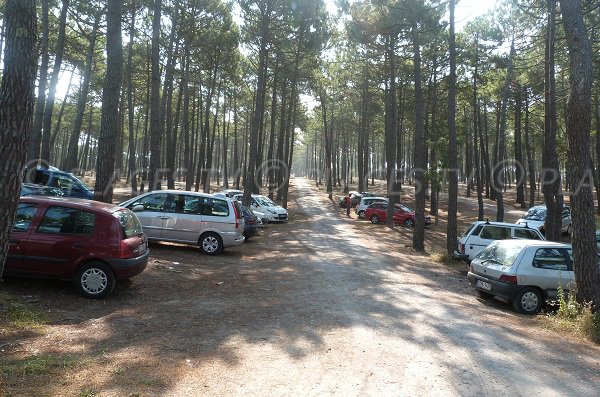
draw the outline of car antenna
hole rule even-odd
[[[486,218],[486,224],[490,224],[489,219],[490,218]]]

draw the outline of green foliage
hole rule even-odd
[[[581,304],[576,301],[572,293],[567,295],[560,286],[557,293],[558,301],[558,309],[555,314],[548,315],[551,320],[562,329],[572,330],[578,333],[596,343],[600,343],[600,312],[594,313],[590,304]]]
[[[15,327],[20,329],[40,327],[46,323],[43,315],[37,311],[30,308],[25,305],[16,303],[10,303],[7,312],[6,317],[8,322]]]

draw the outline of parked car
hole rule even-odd
[[[516,224],[500,222],[480,221],[476,221],[472,223],[458,240],[456,249],[453,254],[453,258],[469,262],[482,250],[491,243],[496,240],[517,238],[518,239],[525,239],[544,240],[544,237],[538,229],[533,229],[521,224]]]
[[[482,298],[488,298],[495,297],[512,303],[515,310],[525,314],[535,314],[539,312],[546,301],[556,300],[559,288],[563,290],[566,296],[574,286],[573,258],[571,245],[549,241],[516,239],[495,241],[479,253],[470,264],[470,269],[467,276],[470,283]]]
[[[210,194],[177,190],[159,190],[143,194],[121,203],[118,205],[131,209],[138,217],[149,240],[183,243],[197,245],[204,254],[211,255],[219,254],[224,248],[240,245],[244,242],[244,221],[240,204],[231,199],[215,197]]]
[[[68,197],[72,197],[90,199],[94,199],[94,191],[82,181],[73,174],[60,170],[55,167],[42,168],[41,166],[33,169],[26,170],[24,182],[37,184],[59,189],[62,191],[64,196]]]
[[[356,207],[360,202],[362,197],[372,197],[376,196],[376,194],[368,192],[362,192],[360,193],[356,191],[349,191],[351,198],[352,207]],[[342,196],[338,197],[338,203],[341,208],[346,208],[345,199],[347,195]]]
[[[393,223],[398,225],[402,224],[408,227],[414,227],[416,223],[416,215],[414,211],[405,205],[397,203],[393,213]],[[365,209],[365,218],[370,220],[374,224],[382,222],[386,222],[387,216],[388,202],[375,202]],[[431,224],[431,218],[427,215],[425,218],[425,224],[427,225]]]
[[[142,272],[146,267],[149,254],[147,238],[137,217],[130,210],[113,205],[94,201],[53,197],[27,196],[20,198],[10,238],[9,250],[4,269],[5,276],[15,276],[74,280],[77,288],[81,295],[87,298],[102,298],[113,290],[117,281],[128,279]]]
[[[388,202],[388,199],[384,197],[376,196],[370,196],[366,197],[361,197],[361,199],[359,203],[356,207],[355,209],[355,213],[360,217],[358,218],[365,218],[365,212],[368,207],[372,204],[376,202]]]
[[[267,218],[267,222],[288,222],[288,211],[284,208],[278,205],[271,200],[267,197],[262,195],[254,194],[251,196],[251,200],[249,208],[253,210],[265,214]],[[241,202],[243,198],[243,194],[234,195],[234,199]]]
[[[258,235],[260,221],[258,217],[254,214],[252,210],[245,206],[241,206],[242,211],[244,219],[244,229],[243,234],[246,242],[251,237]]]
[[[547,209],[545,204],[541,204],[530,208],[516,223],[528,226],[528,227],[538,229],[543,235],[545,232],[545,225],[547,214]],[[570,208],[567,206],[563,206],[561,232],[570,235],[572,230]]]
[[[64,197],[64,192],[60,189],[51,187],[43,185],[28,183],[22,183],[20,193],[20,197],[34,195],[49,196]]]
[[[221,191],[214,194],[218,194],[226,196],[224,197],[232,198],[236,195],[245,193],[241,190],[235,189],[225,189]]]

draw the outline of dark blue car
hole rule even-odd
[[[88,199],[94,199],[94,191],[74,175],[70,173],[60,170],[54,167],[44,168],[40,167],[26,171],[24,182],[47,186],[51,188],[60,189],[65,197],[74,197]]]
[[[247,242],[250,237],[257,235],[259,230],[259,220],[257,216],[248,208],[242,205],[242,211],[245,223],[244,228],[243,234]]]

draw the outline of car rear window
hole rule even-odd
[[[93,234],[95,226],[95,214],[71,208],[57,206],[53,206],[48,208],[38,228],[38,232],[42,233],[59,234],[77,234],[84,235]]]
[[[123,231],[125,238],[129,238],[140,235],[144,232],[143,231],[142,226],[137,217],[129,210],[126,209],[115,212],[113,215],[118,219]]]
[[[20,203],[17,208],[12,230],[18,232],[22,232],[27,230],[31,224],[38,205],[32,204]]]
[[[504,244],[499,244],[495,243],[488,246],[481,251],[476,257],[482,260],[492,260],[503,265],[504,266],[508,267],[512,266],[520,252],[523,250],[524,245],[518,244],[512,244],[508,245]]]

